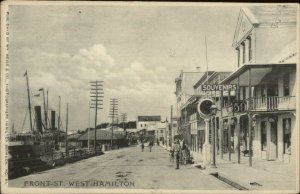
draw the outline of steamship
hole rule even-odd
[[[11,179],[30,174],[36,172],[49,169],[55,166],[55,165],[63,156],[64,148],[62,143],[65,137],[65,132],[60,129],[60,114],[58,117],[58,126],[59,127],[55,128],[55,120],[56,115],[54,110],[51,110],[51,118],[50,127],[48,127],[48,117],[47,113],[48,107],[48,99],[47,101],[47,105],[46,107],[44,91],[43,89],[38,90],[43,92],[44,100],[44,119],[42,120],[42,106],[34,106],[34,114],[33,119],[31,113],[31,106],[28,77],[27,70],[24,75],[26,78],[27,88],[28,104],[28,108],[25,117],[24,122],[26,119],[27,112],[29,112],[30,130],[29,132],[15,132],[14,127],[12,127],[9,140],[8,151],[8,178]],[[47,93],[47,100],[48,98],[48,91]]]

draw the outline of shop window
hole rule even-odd
[[[288,119],[283,119],[283,126],[284,142],[284,153],[286,154],[290,154],[291,152],[291,118],[286,118]]]
[[[267,147],[267,132],[266,125],[266,121],[262,121],[264,122],[261,122],[261,149],[262,151],[266,151]]]
[[[288,73],[284,75],[283,80],[283,92],[284,96],[289,96],[290,94],[290,92],[289,83],[290,85],[289,80],[289,74]]]

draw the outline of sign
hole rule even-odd
[[[238,101],[233,101],[233,112],[245,112],[247,109],[247,102],[242,100]]]
[[[224,85],[218,84],[210,84],[206,85],[201,85],[201,90],[204,91],[226,91],[230,90],[233,91],[237,90],[237,85],[235,84]]]
[[[212,114],[211,107],[213,104],[213,100],[208,98],[206,98],[202,100],[198,103],[197,110],[198,108],[198,112],[200,115],[200,117],[206,119],[204,118],[209,118]]]

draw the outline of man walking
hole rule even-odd
[[[142,142],[141,146],[142,148],[142,153],[144,150],[144,143]]]
[[[179,162],[180,152],[181,148],[179,143],[177,139],[174,143],[174,147],[173,148],[175,160],[176,162],[175,161],[176,165],[175,163],[175,169],[179,169]]]

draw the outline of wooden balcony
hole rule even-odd
[[[282,97],[268,97],[254,98],[250,99],[252,100],[252,105],[251,110],[260,111],[268,111],[287,110],[295,110],[296,108],[296,97],[294,96],[286,96]],[[249,104],[249,100],[247,100],[247,107],[249,107],[248,104]]]

